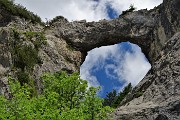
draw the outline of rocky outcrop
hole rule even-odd
[[[180,119],[180,113],[179,115],[180,108],[179,103],[180,105],[180,79],[179,75],[180,71],[179,57],[180,49],[180,33],[179,27],[180,13],[179,15],[180,9],[177,7],[180,6],[180,1],[174,0],[170,1],[164,0],[163,4],[159,6],[159,14],[156,19],[156,26],[154,27],[153,36],[150,49],[149,57],[153,58],[152,64],[152,68],[146,76],[134,89],[126,98],[121,104],[121,106],[114,113],[114,119],[131,120],[176,120]],[[137,94],[142,94],[140,95]]]
[[[122,102],[120,106],[112,115],[115,119],[130,120],[137,120],[135,119],[144,120],[180,120],[180,79],[179,75],[180,65],[179,57],[180,39],[180,0],[164,0],[162,4],[149,11],[145,9],[133,12],[129,12],[124,15],[120,15],[119,18],[111,20],[102,20],[98,22],[87,22],[84,20],[80,21],[68,22],[65,18],[60,17],[48,26],[43,26],[38,24],[34,24],[22,18],[10,15],[10,13],[6,12],[2,9],[0,11],[1,14],[0,19],[0,92],[8,97],[8,76],[17,77],[16,74],[19,68],[14,69],[13,48],[12,44],[15,40],[14,32],[18,31],[19,35],[18,35],[23,44],[30,45],[35,49],[35,44],[33,41],[39,40],[35,37],[31,37],[31,41],[27,41],[27,36],[24,35],[24,32],[40,32],[45,36],[47,43],[38,49],[38,54],[41,59],[41,64],[36,64],[33,68],[31,75],[34,79],[39,93],[42,85],[39,78],[43,72],[54,72],[62,70],[66,70],[70,72],[79,71],[80,66],[84,60],[88,51],[94,48],[106,45],[110,45],[126,41],[129,41],[140,46],[148,59],[151,62],[152,68],[146,76],[132,91]]]
[[[134,89],[125,100],[121,103],[123,105],[115,111],[114,115],[116,119],[129,120],[178,120],[180,117],[180,75],[179,77],[180,69],[180,60],[179,62],[180,56],[180,32],[178,32],[167,42],[163,49],[163,55],[155,62],[153,67],[151,71],[149,73]],[[139,92],[143,92],[142,96],[136,96]]]
[[[0,28],[0,82],[0,93],[4,94],[7,98],[8,96],[8,77],[10,76],[16,78],[17,78],[17,74],[18,72],[22,72],[21,68],[17,67],[15,64],[14,56],[15,48],[16,48],[15,44],[22,42],[22,46],[26,46],[30,45],[34,50],[36,46],[35,44],[40,44],[33,41],[39,41],[39,39],[33,34],[37,34],[42,33],[46,40],[46,44],[41,47],[38,48],[38,56],[39,56],[41,60],[41,64],[37,64],[33,66],[33,70],[29,71],[26,66],[24,71],[29,73],[31,78],[35,80],[36,86],[39,92],[40,92],[41,86],[42,88],[41,82],[39,79],[41,75],[45,72],[56,72],[61,70],[65,70],[69,72],[70,73],[74,72],[78,72],[82,60],[82,56],[81,52],[76,50],[72,47],[68,45],[64,39],[56,36],[51,28],[47,29],[43,26],[38,24],[33,24],[29,21],[26,21],[25,19],[17,17],[12,17],[11,23],[10,21],[7,26],[1,27]],[[19,42],[15,37],[15,33],[18,33],[17,37],[18,37]],[[27,50],[26,52],[23,54],[26,54]],[[28,38],[30,37],[31,39]]]
[[[68,21],[64,22],[57,22],[53,24],[54,26],[54,31],[56,31],[56,35],[65,39],[67,43],[83,53],[85,53],[91,49],[105,45],[109,45],[118,43],[126,41],[130,41],[131,42],[139,45],[147,56],[149,56],[148,54],[150,50],[150,45],[152,36],[152,32],[154,28],[155,24],[155,21],[152,16],[150,16],[148,11],[146,10],[140,10],[142,11],[137,11],[126,15],[120,16],[120,18],[109,21],[107,20],[102,20],[98,22],[88,22],[87,24],[85,20],[81,21],[69,22]],[[151,57],[148,58],[151,59]]]

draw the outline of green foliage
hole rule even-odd
[[[46,38],[42,32],[35,32],[30,31],[22,33],[25,35],[27,39],[31,41],[34,45],[36,49],[40,48],[43,46],[41,45],[46,45],[47,43]],[[35,38],[34,40],[32,39]]]
[[[18,73],[17,71],[17,77],[21,85],[24,85],[22,84],[26,83],[28,84],[30,81],[31,80],[28,73],[23,71],[19,71]]]
[[[15,53],[14,66],[20,68],[21,68],[24,72],[25,68],[29,70],[33,69],[34,65],[38,63],[41,63],[41,59],[38,56],[38,51],[31,46],[22,45],[22,46],[20,45],[18,46],[16,46],[14,50]]]
[[[143,95],[143,92],[139,91],[135,93],[134,97],[137,98]]]
[[[130,12],[133,12],[135,9],[136,11],[136,9],[133,4],[131,4],[128,10],[124,11],[122,11],[122,15],[124,15]]]
[[[69,21],[67,19],[62,16],[56,16],[56,17],[51,20],[52,21],[47,21],[46,25],[47,24],[49,26],[50,26],[54,23],[60,20],[62,20]]]
[[[8,119],[13,120],[22,120],[28,118],[30,118],[30,116],[28,112],[29,112],[31,108],[30,108],[29,104],[30,106],[30,100],[29,102],[30,96],[30,89],[27,85],[26,83],[24,86],[21,86],[19,82],[17,81],[10,80],[9,84],[10,84],[11,89],[10,90],[12,96],[11,100],[7,100],[3,97],[1,95],[0,101],[3,101],[0,104],[0,111],[3,111],[1,112],[0,113],[0,119],[4,120]],[[6,107],[3,107],[4,106]]]
[[[12,55],[14,68],[20,68],[19,72],[16,73],[18,79],[21,83],[22,84],[30,82],[29,76],[31,72],[36,64],[42,64],[41,58],[38,55],[39,48],[41,48],[43,44],[46,44],[46,39],[43,33],[39,32],[24,32],[22,33],[16,30],[13,30],[13,36],[14,40],[11,41]],[[30,44],[27,44],[31,42],[34,45]],[[26,35],[23,37],[21,36]]]
[[[57,93],[59,95],[58,99],[59,101],[63,101],[61,105],[61,106],[58,107],[62,109],[66,108],[71,109],[80,104],[80,101],[85,95],[86,90],[87,86],[87,81],[81,80],[78,75],[77,73],[74,73],[70,76],[67,75],[66,72],[60,72],[62,73],[57,73],[53,75],[49,74],[45,74],[42,78],[45,82],[44,81],[45,90],[44,88],[44,93],[47,97],[50,93],[49,92]],[[49,91],[50,90],[52,91]]]
[[[14,67],[19,68],[20,68],[20,71],[16,73],[18,79],[21,84],[21,85],[25,83],[29,83],[30,81],[30,80],[29,76],[34,67],[35,64],[40,64],[42,63],[40,57],[38,55],[38,51],[31,46],[22,45],[24,46],[18,45],[20,46],[16,46],[15,45],[13,58],[14,62]]]
[[[13,0],[0,0],[0,7],[4,8],[6,10],[12,14],[13,15],[22,17],[28,20],[31,20],[33,22],[37,22],[41,24],[43,24],[40,17],[36,15],[35,15],[31,12],[27,10],[27,9],[20,5],[15,5],[13,2]]]
[[[114,104],[117,99],[117,92],[114,88],[112,92],[107,93],[106,98],[104,98],[104,100],[103,105],[106,106],[112,106],[110,107],[114,106]]]
[[[9,81],[12,98],[8,100],[1,96],[0,97],[0,119],[4,120],[8,119],[13,120],[50,120],[48,119],[57,120],[98,120],[109,119],[107,115],[112,112],[112,108],[108,106],[104,107],[102,104],[103,100],[96,96],[98,88],[92,88],[94,87],[87,88],[87,81],[81,80],[78,73],[74,73],[71,75],[69,75],[65,72],[62,72],[54,74],[46,74],[41,77],[44,82],[44,86],[43,93],[38,96],[39,97],[32,96],[32,90],[33,88],[29,85],[25,83],[22,86],[19,81],[11,79]]]
[[[14,36],[15,42],[14,40],[13,46],[14,50],[13,50],[15,55],[17,58],[16,57],[16,62],[20,62],[22,65],[23,66],[16,66],[23,69],[25,68],[23,67],[31,68],[29,69],[33,68],[34,64],[41,63],[40,58],[38,56],[38,48],[39,48],[44,44],[46,43],[45,38],[42,33],[36,32],[24,32],[23,34],[27,35],[26,36],[25,40],[21,40],[20,37],[22,34],[19,32],[15,30],[13,30]],[[27,41],[27,40],[31,41],[35,47],[35,48],[31,45],[24,44],[23,41]],[[32,40],[33,36],[35,38],[33,42]]]
[[[4,96],[0,95],[0,119],[3,120],[7,119],[6,115],[7,116],[10,115],[7,110],[8,106],[8,101]]]
[[[132,86],[130,82],[124,89],[124,90],[117,95],[116,90],[114,90],[111,92],[109,92],[104,100],[104,104],[103,102],[104,106],[110,106],[115,108],[119,107],[118,106],[121,102],[127,95],[132,89]]]
[[[103,107],[103,99],[100,99],[100,98],[96,96],[98,88],[94,88],[92,87],[87,91],[87,95],[85,96],[85,100],[83,104],[83,107],[86,115],[86,119],[95,120],[102,120],[106,118],[107,118],[107,111],[109,111],[112,109],[108,106],[109,107]]]
[[[114,102],[114,107],[118,107],[118,106],[120,103],[127,95],[132,89],[132,86],[130,82],[124,89],[122,92],[120,92],[115,103]]]

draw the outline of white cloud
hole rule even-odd
[[[105,0],[112,5],[112,6],[117,12],[118,13],[120,14],[122,11],[128,9],[131,4],[133,4],[137,9],[138,10],[143,9],[147,9],[145,8],[150,9],[151,9],[163,2],[163,0]],[[102,1],[104,0],[100,0]]]
[[[102,68],[106,65],[105,61],[108,57],[113,56],[114,56],[114,53],[118,54],[119,50],[118,52],[118,45],[113,45],[115,46],[107,46],[99,48],[96,48],[90,51],[86,57],[85,61],[82,65],[80,70],[80,74],[82,79],[88,80],[89,87],[90,86],[96,86],[94,87],[100,86],[99,82],[98,82],[96,77],[92,75],[92,71],[93,72]]]
[[[106,6],[107,4],[111,6],[117,13],[117,14],[121,14],[121,11],[129,8],[130,4],[132,4],[139,9],[143,9],[147,8],[150,9],[160,4],[163,0],[117,0],[99,0],[99,2],[97,2],[93,0],[15,0],[16,3],[19,3],[26,7],[28,10],[32,11],[37,14],[44,20],[45,20],[45,18],[51,19],[55,17],[56,16],[62,15],[63,16],[69,20],[80,20],[85,19],[88,21],[97,21],[101,19],[109,19],[108,16]]]
[[[88,86],[91,86],[96,87],[100,86],[100,85],[96,77],[92,75],[91,76],[90,70],[85,70],[83,69],[80,75],[81,75],[81,79],[88,80]]]
[[[52,19],[56,16],[60,16],[59,15],[63,16],[69,20],[77,20],[88,19],[86,20],[91,21],[98,20],[103,18],[107,18],[106,13],[104,7],[99,4],[97,4],[97,2],[89,0],[15,0],[16,3],[19,3],[26,7],[27,9],[32,11],[37,14],[44,20],[46,19],[44,18]]]
[[[137,83],[139,83],[140,79],[141,81],[151,67],[150,63],[147,61],[144,55],[141,51],[141,49],[136,45],[128,43],[131,45],[132,52],[126,51],[125,52],[121,49],[121,45],[118,45],[118,44],[110,46],[106,46],[94,49],[89,52],[80,70],[81,78],[88,80],[90,86],[98,86],[100,85],[97,80],[97,79],[93,74],[93,72],[97,72],[96,71],[101,69],[105,69],[105,74],[106,72],[107,77],[115,79],[122,83],[122,79],[123,80],[125,81],[125,85],[127,85],[127,83],[132,83],[133,86],[137,85]],[[106,60],[110,58],[113,63],[107,63]],[[121,88],[118,89],[122,89],[123,85]]]
[[[142,80],[147,73],[151,67],[150,63],[148,62],[147,61],[144,55],[141,51],[141,50],[137,45],[131,44],[132,50],[133,52],[132,53],[128,52],[126,52],[124,56],[124,60],[121,63],[122,66],[117,68],[116,71],[118,76],[119,76],[125,80],[129,83],[129,82],[134,86]]]
[[[108,77],[114,79],[118,79],[118,76],[115,75],[116,73],[117,66],[113,65],[115,64],[107,64],[105,67],[105,72]],[[111,72],[110,73],[110,71],[111,71]]]

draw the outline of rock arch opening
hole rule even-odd
[[[133,44],[129,42],[121,42],[121,43],[113,45],[107,46],[101,46],[103,47],[96,48],[88,52],[88,53],[85,60],[81,66],[80,71],[81,78],[84,79],[88,80],[89,84],[89,86],[95,86],[93,87],[101,86],[100,96],[105,98],[106,93],[111,91],[114,89],[118,91],[122,90],[128,83],[131,83],[133,87],[134,86],[138,84],[144,77],[150,69],[151,68],[151,64],[150,64],[145,56],[142,52],[140,47],[135,44]]]

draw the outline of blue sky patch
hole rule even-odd
[[[118,91],[122,90],[123,88],[122,87],[130,82],[131,82],[134,87],[144,76],[147,73],[151,66],[141,51],[141,49],[136,45],[129,42],[123,42],[121,43],[109,46],[105,46],[98,48],[96,48],[88,52],[88,54],[84,62],[81,67],[80,73],[82,78],[88,80],[90,86],[95,86],[93,87],[101,86],[102,88],[98,95],[101,97],[105,97],[107,93],[112,91],[114,89]]]
[[[110,19],[113,19],[118,17],[118,13],[114,10],[110,4],[107,4],[106,6],[108,15]]]

